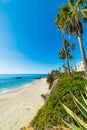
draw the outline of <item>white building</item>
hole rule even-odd
[[[83,61],[82,61],[78,63],[77,66],[77,71],[84,71],[84,66]]]

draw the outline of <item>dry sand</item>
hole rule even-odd
[[[46,83],[46,79],[42,79],[38,80],[39,81],[32,83],[34,84],[27,85],[22,89],[18,91],[6,94],[0,95],[0,130],[19,130],[23,127],[25,126],[25,127],[29,125],[29,122],[33,119],[37,112],[41,107],[42,105],[43,107],[44,101],[41,96],[41,94],[44,94],[48,92],[49,91],[47,81]]]

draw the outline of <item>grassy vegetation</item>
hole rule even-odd
[[[48,75],[47,80],[48,82],[52,84],[52,83],[53,82],[55,78],[59,78],[58,84],[56,86],[47,102],[45,104],[39,111],[36,116],[31,123],[31,125],[35,127],[35,130],[45,130],[45,128],[49,128],[53,126],[62,126],[64,125],[61,119],[59,118],[62,117],[66,119],[70,119],[68,120],[72,121],[72,119],[69,115],[68,116],[66,112],[60,103],[62,102],[63,103],[67,106],[72,110],[74,110],[74,112],[82,118],[83,118],[81,114],[75,105],[70,95],[69,91],[71,91],[82,104],[83,102],[83,101],[81,97],[81,94],[79,93],[83,93],[84,95],[84,89],[85,87],[83,86],[87,85],[87,80],[84,79],[81,75],[77,75],[75,74],[71,77],[66,76],[66,74],[56,74],[52,73]],[[50,80],[52,78],[52,81]],[[51,77],[53,76],[53,78]]]
[[[87,122],[86,124],[87,121],[84,121],[80,119],[82,118],[80,118],[72,111],[66,106],[63,104],[61,104],[69,115],[75,120],[76,124],[73,124],[72,122],[65,120],[67,119],[62,119],[67,126],[73,130],[87,130]],[[83,106],[75,96],[71,93],[72,98],[75,104],[82,114],[84,116],[85,120],[87,119],[87,111],[86,107]],[[87,101],[85,97],[81,94],[82,98],[83,99],[85,104],[87,105]],[[86,94],[87,96],[87,93]]]

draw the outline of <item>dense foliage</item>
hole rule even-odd
[[[71,117],[68,115],[67,114],[63,107],[62,108],[61,102],[63,103],[76,113],[77,115],[81,116],[81,115],[79,111],[75,105],[70,95],[69,91],[71,91],[78,99],[82,104],[83,102],[83,101],[81,97],[81,94],[79,93],[83,93],[84,95],[84,87],[87,83],[87,80],[83,79],[83,77],[76,75],[75,75],[71,77],[66,76],[63,74],[59,74],[59,79],[58,84],[57,84],[55,89],[54,89],[52,94],[51,95],[49,99],[45,104],[39,111],[36,116],[31,123],[31,125],[35,127],[35,130],[45,130],[45,128],[48,128],[54,126],[59,126],[63,125],[63,123],[61,119],[59,118],[62,117],[66,119],[68,119],[72,121]],[[55,77],[58,77],[58,73],[57,76]],[[51,75],[52,77],[52,74]]]
[[[78,40],[80,48],[81,53],[84,66],[85,74],[86,79],[87,77],[87,65],[86,54],[84,49],[83,40],[82,41],[83,37],[83,30],[84,30],[83,26],[83,22],[87,22],[87,0],[68,0],[68,3],[66,4],[64,4],[59,8],[58,13],[56,17],[56,21],[55,23],[58,29],[59,30],[61,31],[63,35],[63,40],[64,38],[64,33],[66,37],[66,33],[67,31],[67,36],[74,35]],[[68,74],[70,75],[69,71]],[[64,47],[65,49],[65,44]]]
[[[49,85],[49,89],[52,87],[53,83],[56,79],[58,79],[59,74],[60,76],[60,71],[58,70],[53,70],[52,72],[48,74],[47,79],[47,81]]]
[[[76,124],[75,123],[73,124],[72,122],[65,120],[67,119],[62,119],[67,126],[73,130],[87,130],[87,123],[80,118],[72,111],[66,106],[63,104],[61,104],[69,115],[75,120]],[[87,118],[87,111],[86,107],[83,106],[83,104],[81,104],[77,98],[71,93],[72,98],[75,104],[78,108],[84,117],[86,120]],[[87,107],[87,99],[81,94],[83,100]],[[87,86],[86,88],[85,91],[87,88]],[[86,94],[87,96],[87,93]]]

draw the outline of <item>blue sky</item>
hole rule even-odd
[[[58,67],[62,65],[62,61],[58,58],[58,51],[60,50],[61,46],[62,39],[61,38],[61,32],[58,32],[58,31],[54,23],[59,6],[67,0],[61,0],[61,2],[57,0],[0,0],[0,72],[1,74],[12,73],[47,73],[51,71],[53,69],[57,69]],[[71,38],[70,40],[74,43],[76,43],[76,49],[74,53],[76,61],[79,62],[81,59],[81,57],[78,42],[76,38]],[[87,27],[85,26],[84,36],[83,37],[85,45],[85,50],[87,50],[86,40],[87,36]]]

